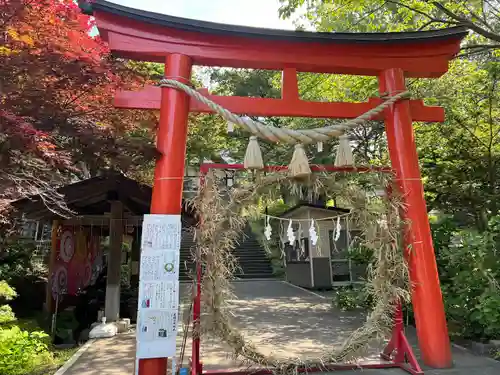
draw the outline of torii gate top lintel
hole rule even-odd
[[[447,71],[449,61],[459,50],[460,42],[467,34],[466,28],[458,27],[430,31],[379,33],[323,33],[279,30],[220,24],[170,16],[131,8],[102,0],[94,0],[89,11],[95,16],[101,37],[108,42],[112,51],[118,56],[139,60],[164,63],[166,54],[179,53],[191,57],[195,65],[281,70],[291,68],[306,72],[368,75],[377,76],[381,71],[391,68],[401,68],[407,77],[438,77]]]

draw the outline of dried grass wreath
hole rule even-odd
[[[202,293],[202,318],[195,335],[209,333],[232,347],[234,357],[247,365],[253,364],[270,369],[277,374],[292,374],[303,368],[316,367],[333,363],[353,361],[363,355],[370,342],[387,340],[391,333],[395,308],[398,301],[409,302],[408,272],[401,245],[404,224],[399,215],[404,206],[401,199],[396,195],[381,197],[373,192],[377,190],[391,188],[393,181],[393,175],[377,172],[359,174],[350,179],[345,173],[329,174],[321,172],[305,180],[293,179],[285,173],[276,173],[265,176],[257,175],[254,181],[235,186],[229,190],[222,190],[216,177],[211,172],[206,176],[205,183],[191,203],[201,217],[196,236],[196,245],[192,254],[195,261],[201,263],[204,270],[201,283]],[[238,266],[232,250],[242,237],[248,217],[241,213],[257,203],[259,197],[272,197],[282,186],[296,195],[301,196],[305,190],[319,196],[334,196],[342,199],[351,210],[350,220],[362,231],[360,244],[372,250],[372,257],[368,269],[366,288],[375,303],[363,326],[354,331],[338,349],[323,353],[313,361],[293,358],[282,360],[264,355],[230,324],[232,316],[228,301],[233,298],[231,283]]]

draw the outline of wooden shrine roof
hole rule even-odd
[[[349,211],[351,210],[337,207],[328,207],[324,205],[319,204],[305,203],[300,203],[295,206],[289,209],[282,213],[279,217],[288,218],[298,211],[299,210],[303,208],[311,208],[317,210],[322,210],[330,212],[334,215],[337,214],[341,215],[351,212]]]
[[[124,207],[125,213],[132,215],[143,215],[149,213],[152,190],[150,186],[138,182],[119,173],[112,173],[76,182],[59,188],[58,192],[64,196],[64,200],[67,206],[77,215],[103,215],[110,211],[111,207],[110,201],[116,200],[121,201]],[[27,219],[38,220],[51,219],[58,216],[41,200],[40,195],[36,195],[29,198],[25,198],[14,202],[12,204],[19,214],[23,214]]]

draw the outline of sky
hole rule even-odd
[[[265,28],[284,29],[295,29],[291,20],[280,20],[278,14],[279,5],[278,0],[107,0],[115,3],[134,8],[181,17],[221,23]]]

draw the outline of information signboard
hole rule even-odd
[[[181,224],[181,215],[144,215],[141,246],[141,252],[139,276],[138,311],[136,340],[137,344],[137,358],[153,358],[174,357],[176,353],[176,342],[179,308],[179,275]]]

